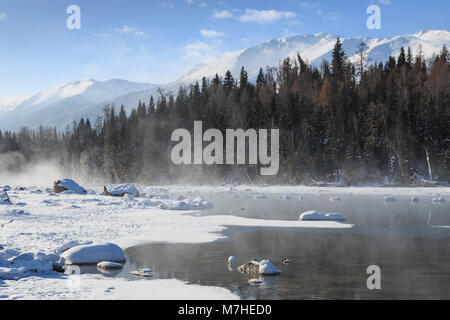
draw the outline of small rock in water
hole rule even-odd
[[[230,256],[228,259],[228,263],[231,264],[236,262],[236,258],[234,256]]]
[[[286,258],[285,258],[282,260],[283,264],[290,264],[290,260]]]
[[[252,274],[269,275],[276,275],[281,273],[281,271],[276,268],[269,260],[264,260],[260,261],[256,259],[248,262],[238,268],[238,270],[242,273]]]
[[[392,196],[385,196],[384,199],[385,202],[394,202],[398,200],[394,197]]]
[[[254,285],[259,285],[263,283],[264,281],[260,279],[250,279],[248,282],[249,284]]]
[[[119,269],[123,268],[123,266],[122,264],[108,261],[102,261],[97,264],[97,268],[102,269],[107,269],[105,270],[112,269]]]
[[[152,269],[148,268],[143,268],[145,269],[141,269],[129,272],[132,274],[132,275],[142,277],[152,277]]]

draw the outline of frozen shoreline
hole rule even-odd
[[[0,224],[14,220],[1,228],[0,244],[6,248],[26,252],[42,252],[53,253],[69,241],[113,242],[125,249],[139,244],[161,242],[184,243],[198,243],[216,241],[224,236],[220,233],[230,226],[296,228],[324,228],[341,229],[352,228],[349,224],[334,222],[258,220],[228,215],[210,216],[195,216],[196,210],[175,211],[159,209],[158,204],[171,202],[174,195],[185,194],[189,198],[208,193],[236,193],[245,195],[274,194],[306,195],[331,194],[379,195],[382,201],[384,195],[433,196],[437,193],[444,197],[450,196],[450,188],[348,188],[297,187],[293,186],[193,186],[177,185],[175,186],[152,187],[138,186],[144,195],[139,198],[128,197],[114,198],[102,196],[102,187],[90,188],[87,195],[69,194],[38,193],[36,188],[29,188],[23,191],[12,190],[8,192],[13,205],[0,205]],[[147,299],[183,299],[182,293],[191,299],[222,299],[239,298],[224,288],[195,286],[176,280],[145,280],[107,279],[92,275],[82,275],[82,290],[70,291],[65,284],[66,277],[52,272],[18,280],[0,280],[0,299],[20,298],[25,299],[59,298],[64,299],[124,299],[128,298]]]

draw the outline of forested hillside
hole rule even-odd
[[[313,181],[339,182],[346,186],[372,182],[403,185],[411,185],[430,178],[427,157],[428,152],[434,180],[448,181],[450,160],[450,76],[450,58],[447,48],[443,48],[440,54],[427,62],[419,52],[413,55],[409,49],[403,49],[398,57],[391,57],[388,61],[367,65],[362,44],[358,63],[350,64],[338,38],[331,62],[324,61],[320,69],[311,66],[301,58],[284,60],[277,69],[262,67],[255,83],[250,83],[244,67],[239,75],[226,74],[181,88],[176,94],[161,91],[159,96],[141,102],[128,116],[122,107],[106,105],[103,118],[82,119],[64,132],[45,127],[33,132],[25,127],[18,133],[0,132],[1,169],[13,172],[28,164],[44,160],[56,159],[71,175],[98,178],[114,182],[171,183],[175,182],[206,183],[236,182],[275,183],[300,183],[309,184]],[[175,143],[170,141],[172,131],[178,128],[192,129],[195,120],[203,120],[203,129],[216,128],[224,132],[226,128],[280,129],[280,169],[277,176],[260,177],[258,167],[253,165],[230,166],[224,165],[173,165],[169,155]]]

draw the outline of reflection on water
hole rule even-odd
[[[154,278],[175,278],[197,284],[226,287],[246,299],[450,299],[450,212],[448,203],[432,204],[430,196],[412,204],[409,197],[398,197],[396,202],[384,202],[381,196],[340,196],[338,201],[334,195],[318,196],[304,196],[300,201],[296,195],[289,200],[282,200],[276,195],[263,199],[252,199],[230,195],[212,195],[207,198],[216,206],[205,214],[230,214],[253,218],[285,220],[297,220],[301,213],[308,210],[342,213],[347,219],[347,223],[356,225],[351,229],[335,230],[321,229],[230,228],[227,233],[229,239],[205,244],[154,244],[132,248],[126,251],[128,260],[124,270],[118,276],[130,277],[130,270],[147,267],[154,269]],[[237,258],[236,266],[255,258],[270,259],[282,273],[276,277],[261,277],[262,284],[252,285],[247,281],[258,277],[241,274],[237,271],[230,271],[227,260],[231,254]],[[365,272],[369,265],[378,265],[381,269],[381,290],[370,291],[365,284],[369,275]],[[290,264],[282,264],[282,258],[289,258]]]

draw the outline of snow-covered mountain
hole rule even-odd
[[[245,66],[250,78],[255,79],[260,67],[271,66],[278,66],[279,62],[288,57],[296,59],[298,52],[304,60],[318,66],[324,59],[330,60],[333,47],[338,36],[333,34],[321,33],[312,35],[298,35],[285,38],[271,40],[241,51],[231,53],[209,64],[199,65],[175,82],[180,83],[191,83],[203,77],[211,78],[217,74],[222,77],[229,69],[235,77],[239,75],[241,67]],[[410,46],[414,54],[418,53],[421,47],[423,55],[427,58],[431,57],[434,53],[439,53],[444,44],[450,46],[450,32],[443,30],[423,31],[415,34],[382,39],[366,37],[354,37],[350,38],[340,37],[343,44],[343,48],[350,60],[354,63],[357,58],[356,54],[357,46],[364,41],[368,47],[366,51],[368,63],[387,62],[389,55],[398,56],[401,48]]]
[[[123,80],[113,80],[102,82],[88,79],[58,86],[51,89],[26,98],[0,98],[0,129],[6,129],[17,130],[24,126],[35,128],[40,125],[49,126],[54,126],[61,129],[82,117],[94,120],[101,114],[104,106],[113,103],[117,106],[124,105],[128,111],[137,106],[139,100],[148,101],[151,95],[157,96],[157,85],[134,83]],[[161,86],[165,92],[176,92],[180,85],[186,85],[200,80],[204,77],[211,78],[217,74],[222,77],[229,69],[238,78],[242,65],[246,69],[251,80],[255,79],[260,67],[276,66],[287,57],[296,58],[298,52],[305,61],[318,66],[324,59],[330,60],[333,47],[338,36],[333,34],[320,33],[312,35],[298,35],[285,38],[271,40],[250,48],[227,54],[222,58],[207,64],[200,64],[174,82]],[[415,34],[382,39],[366,37],[341,37],[344,50],[352,62],[357,60],[356,54],[357,46],[362,42],[366,42],[368,63],[383,62],[387,61],[390,55],[398,57],[401,47],[410,47],[415,55],[421,50],[423,55],[428,58],[441,51],[444,44],[450,47],[450,32],[444,30],[420,31]]]
[[[26,126],[31,128],[35,128],[42,124],[45,126],[55,126],[62,129],[68,124],[83,117],[89,117],[94,120],[101,113],[102,109],[96,106],[100,103],[111,101],[126,94],[149,90],[158,86],[145,83],[135,83],[124,80],[115,79],[102,82],[91,79],[84,79],[84,80],[72,82],[56,86],[50,89],[25,98],[8,98],[0,99],[0,128],[5,129],[16,130]]]

